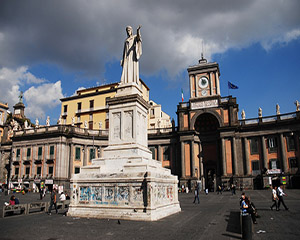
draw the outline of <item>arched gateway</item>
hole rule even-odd
[[[234,138],[234,130],[238,125],[238,106],[235,99],[230,96],[226,97],[221,97],[220,92],[219,67],[217,63],[207,63],[206,59],[202,58],[197,65],[188,68],[190,91],[190,97],[188,102],[180,103],[177,108],[178,122],[178,131],[180,146],[180,163],[181,167],[179,175],[180,177],[180,184],[191,187],[195,184],[201,182],[202,187],[214,191],[218,184],[227,183],[229,179],[238,174],[237,161],[236,141],[240,141]]]
[[[218,132],[218,128],[221,126],[220,119],[217,118],[215,114],[209,113],[201,113],[195,120],[194,128],[200,140],[200,149],[199,156],[200,164],[203,169],[201,179],[202,177],[203,185],[210,191],[214,191],[216,188],[216,184],[220,183],[221,171],[221,159],[219,149],[220,141]]]

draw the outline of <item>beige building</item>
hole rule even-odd
[[[161,105],[154,102],[155,101],[149,100],[150,106],[148,118],[148,129],[170,128],[172,127],[171,121],[169,115],[162,111],[162,109]]]
[[[90,129],[99,130],[108,129],[109,125],[108,116],[108,109],[107,100],[114,97],[116,93],[116,88],[119,83],[111,83],[113,84],[104,85],[86,89],[78,90],[74,96],[69,97],[60,99],[62,103],[61,110],[61,117],[63,125],[74,125],[81,128],[86,128]],[[143,93],[143,97],[148,103],[149,99],[149,89],[145,83],[141,79],[139,85]]]

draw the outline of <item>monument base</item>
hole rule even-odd
[[[178,199],[178,183],[177,176],[171,175],[170,170],[163,168],[159,162],[155,160],[136,157],[129,159],[95,159],[95,164],[81,168],[81,173],[74,175],[71,181],[73,196],[67,216],[80,217],[105,218],[150,221],[155,221],[170,215],[181,211]],[[120,167],[123,161],[124,165]]]

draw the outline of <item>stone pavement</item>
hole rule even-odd
[[[200,204],[193,204],[193,194],[180,193],[179,196],[182,212],[155,222],[127,221],[121,220],[119,225],[118,220],[110,219],[90,219],[66,217],[61,214],[49,216],[44,213],[39,213],[23,216],[15,216],[4,218],[0,218],[0,239],[43,239],[47,240],[64,239],[111,239],[116,240],[120,239],[124,240],[141,239],[145,240],[150,239],[182,239],[241,239],[239,219],[239,199],[241,192],[237,190],[237,195],[232,196],[230,192],[224,192],[221,196],[211,192],[207,196],[203,193],[200,194]],[[246,191],[246,195],[250,195],[258,210],[260,216],[257,220],[258,224],[254,226],[253,239],[300,239],[300,190],[286,190],[288,197],[285,198],[285,203],[290,208],[289,212],[282,209],[279,212],[270,210],[271,200],[271,190],[257,190],[255,191]],[[31,193],[23,196],[16,194],[22,203],[38,200],[38,194]],[[2,193],[0,195],[0,202],[1,204],[10,198]],[[48,195],[44,201],[50,199]]]

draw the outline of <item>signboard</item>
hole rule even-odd
[[[199,102],[192,102],[191,104],[191,108],[192,110],[197,109],[208,108],[213,107],[217,107],[218,105],[218,100],[216,99],[212,99],[214,100],[210,100]]]
[[[281,169],[268,169],[267,172],[267,174],[281,174]]]
[[[45,184],[53,184],[53,179],[46,179],[45,182]]]
[[[286,185],[286,177],[282,177],[282,184],[285,185]]]

